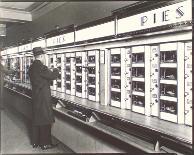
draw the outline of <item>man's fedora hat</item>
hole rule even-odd
[[[35,56],[39,55],[44,54],[44,52],[42,48],[40,47],[34,47],[33,50],[33,55]]]

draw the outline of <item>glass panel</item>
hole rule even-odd
[[[121,68],[119,67],[111,67],[111,75],[114,76],[120,76],[121,74]]]
[[[120,63],[121,61],[121,59],[120,54],[112,54],[111,57],[111,62],[114,63]]]
[[[121,89],[121,80],[113,79],[111,79],[111,87],[114,88]]]
[[[88,62],[91,63],[95,63],[95,56],[88,56]]]
[[[145,84],[142,82],[135,82],[135,80],[132,84],[133,91],[144,92],[145,90]]]
[[[61,58],[59,56],[57,59],[57,63],[61,63]]]
[[[82,67],[80,66],[76,66],[76,72],[78,73],[82,73]]]
[[[161,100],[160,101],[160,111],[163,112],[174,114],[177,114],[177,104],[178,103],[169,101]]]
[[[70,66],[66,66],[66,71],[69,72],[70,72]]]
[[[88,84],[93,85],[95,85],[95,81],[96,83],[95,78],[96,77],[89,77],[88,80]]]
[[[141,67],[134,67],[136,68],[132,68],[132,76],[135,77],[144,78],[145,74],[145,69]]]
[[[95,67],[88,67],[88,73],[91,74],[95,74]]]
[[[160,75],[161,79],[174,80],[178,79],[177,78],[177,69],[175,68],[161,68]]]
[[[132,104],[135,104],[133,105],[144,107],[145,105],[145,98],[141,96],[139,96],[133,95],[132,98]]]
[[[161,53],[160,60],[161,58],[161,62],[166,63],[176,63],[177,61],[177,55],[176,51],[162,51]]]
[[[76,76],[76,82],[78,83],[82,83],[82,76]]]
[[[173,85],[171,85],[161,84],[160,87],[160,92],[161,96],[166,96],[177,97],[177,86]]]
[[[121,102],[121,94],[122,93],[118,92],[111,91],[111,99],[115,101]]]
[[[77,63],[82,63],[82,57],[80,56],[81,57],[76,57],[76,63],[79,64]]]
[[[89,87],[88,88],[88,94],[93,96],[97,95],[96,94],[95,88]]]
[[[70,83],[66,83],[66,89],[69,90],[71,89],[71,87]]]
[[[66,75],[66,81],[70,81],[71,76],[70,75]]]
[[[70,63],[71,58],[70,57],[66,57],[66,63]]]
[[[133,53],[132,56],[132,62],[135,63],[143,63],[144,61],[144,53]]]
[[[76,91],[81,93],[82,91],[82,86],[78,85],[76,85]]]

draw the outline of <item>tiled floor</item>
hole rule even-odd
[[[22,115],[10,108],[6,108],[3,110],[1,110],[1,154],[47,154],[58,154],[73,153],[69,148],[61,144],[58,145],[58,147],[51,149],[46,150],[42,150],[39,148],[34,149],[30,144],[29,127],[29,122]],[[59,143],[54,139],[53,139],[53,143]]]

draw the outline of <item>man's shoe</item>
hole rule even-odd
[[[51,149],[57,147],[58,144],[47,144],[49,145],[45,145],[41,146],[41,149],[44,150]]]
[[[33,144],[32,147],[34,148],[36,148],[41,147],[37,144]]]

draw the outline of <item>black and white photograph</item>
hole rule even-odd
[[[165,0],[131,1],[101,0],[97,1],[71,0],[25,0],[0,0],[0,155],[29,154],[79,154],[120,153],[136,155],[147,154],[166,154],[193,155],[193,99],[192,50],[193,4],[192,0]]]

